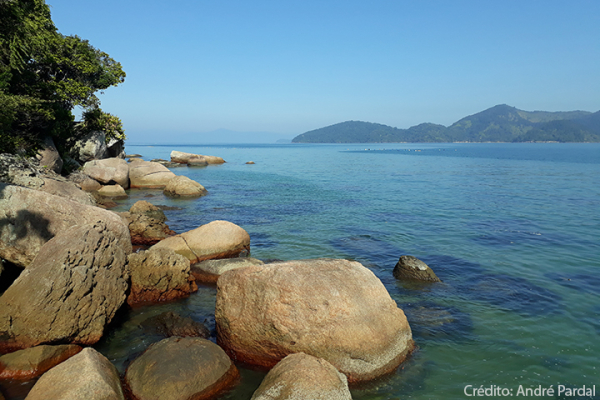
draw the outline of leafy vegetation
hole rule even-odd
[[[291,140],[296,143],[341,143],[444,142],[526,142],[545,141],[568,142],[600,142],[600,111],[592,114],[584,111],[562,112],[524,111],[505,105],[499,105],[460,120],[448,127],[429,123],[425,123],[406,129],[399,129],[384,125],[357,121],[348,121],[304,133]]]
[[[124,139],[122,124],[118,118],[102,112],[96,92],[123,82],[125,75],[120,64],[101,51],[91,46],[89,42],[76,36],[64,36],[58,32],[52,21],[49,8],[43,0],[13,0],[0,2],[0,151],[13,153],[20,150],[31,153],[37,149],[45,136],[52,136],[58,146],[78,134],[73,127],[74,117],[72,111],[75,106],[84,107],[84,125],[111,132],[107,136]]]

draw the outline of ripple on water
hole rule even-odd
[[[415,303],[408,303],[401,306],[406,315],[412,330],[413,336],[418,343],[420,339],[459,342],[468,341],[474,339],[473,326],[471,316],[455,307],[441,305],[432,301],[420,301]]]

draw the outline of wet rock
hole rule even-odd
[[[120,185],[116,184],[114,185],[107,185],[100,188],[97,192],[100,196],[105,197],[116,199],[126,199],[128,196],[124,189]]]
[[[186,338],[172,337],[161,341],[152,345],[128,367],[125,377],[125,383],[129,392],[138,400],[173,400],[206,399],[211,398],[232,385],[237,379],[239,374],[235,366],[221,348],[208,340],[199,338]]]
[[[143,157],[142,155],[138,154],[127,154],[123,157],[128,158],[139,158]]]
[[[43,148],[39,151],[37,155],[37,159],[39,160],[40,166],[45,167],[53,171],[58,174],[60,174],[62,170],[63,165],[63,161],[53,141],[52,137],[48,136],[44,138]]]
[[[348,387],[347,378],[326,360],[308,355],[304,353],[295,353],[287,356],[269,371],[259,387],[254,393],[251,400],[279,400],[300,399],[323,400],[351,400],[352,397]]]
[[[106,357],[91,348],[85,348],[81,352],[46,372],[38,381],[27,396],[26,400],[44,400],[48,399],[57,400],[84,399],[89,400],[120,400],[124,399],[117,370]]]
[[[12,351],[47,343],[69,343],[87,345],[95,343],[101,338],[105,328],[125,300],[129,277],[126,265],[126,253],[123,249],[130,244],[126,232],[117,237],[104,221],[99,221],[92,224],[76,225],[59,234],[44,245],[35,259],[19,276],[0,298],[0,352]],[[121,229],[127,231],[121,223]]]
[[[429,266],[415,257],[407,255],[402,255],[393,270],[394,277],[401,280],[425,281],[430,282],[442,282],[440,280]]]
[[[251,165],[255,164],[255,162],[253,161],[249,161],[247,162],[246,163],[246,164]]]
[[[111,212],[43,192],[12,185],[0,184],[0,257],[24,267],[30,264],[44,244],[58,233],[63,231],[72,226],[79,224],[91,223],[100,220],[104,221],[109,229],[121,239],[123,250],[127,253],[131,252],[130,238],[127,229],[123,230],[124,224],[118,216]],[[125,246],[125,241],[130,243]]]
[[[164,166],[158,163],[154,163],[145,161],[135,161],[129,164],[130,170],[129,169],[130,187],[133,188],[164,188],[171,179],[175,177],[174,173]]]
[[[189,259],[169,249],[157,249],[153,248],[150,250],[133,253],[128,256],[128,263],[131,276],[131,290],[127,300],[128,304],[132,305],[140,303],[147,303],[172,300],[184,297],[197,290],[193,275],[190,274]]]
[[[215,260],[207,260],[196,264],[191,267],[191,271],[197,282],[212,283],[216,283],[220,275],[230,270],[255,265],[263,265],[264,261],[249,257],[240,257],[236,258],[232,258]]]
[[[55,346],[49,345],[41,345],[31,348],[17,351],[0,357],[0,379],[29,380],[41,375],[50,369],[78,353],[83,349],[79,345],[59,345]]]
[[[209,330],[202,324],[189,317],[183,317],[173,312],[169,311],[150,318],[149,318],[142,323],[142,327],[153,331],[161,335],[168,337],[176,336],[183,337],[195,337],[208,338],[210,334]]]
[[[92,160],[98,160],[106,158],[108,154],[104,132],[100,131],[94,131],[85,135],[80,139],[75,141],[75,142],[71,147],[70,155],[77,161],[82,164]]]
[[[204,167],[208,165],[209,164],[205,157],[201,156],[203,157],[190,158],[187,163],[188,166],[191,167]]]
[[[88,161],[83,167],[83,173],[103,184],[118,184],[125,189],[129,188],[129,164],[124,159],[118,158],[106,158],[108,159]]]
[[[168,248],[188,258],[192,264],[202,261],[210,259],[226,258],[237,257],[250,251],[250,238],[247,232],[239,226],[227,221],[214,221],[195,229],[178,235],[167,238],[156,244],[152,247],[159,248]]]
[[[252,364],[272,367],[288,354],[301,352],[325,359],[346,375],[350,382],[370,380],[392,371],[402,362],[413,349],[411,329],[403,312],[391,298],[381,281],[369,270],[359,263],[345,260],[317,259],[313,260],[301,260],[247,267],[226,272],[218,279],[215,317],[217,326],[217,341],[233,359]]]
[[[203,186],[197,182],[185,176],[177,176],[169,181],[166,186],[164,190],[164,194],[171,197],[200,197],[208,194],[207,190]]]
[[[167,219],[163,211],[159,208],[146,201],[142,200],[137,202],[131,207],[129,212],[118,213],[129,228],[132,244],[141,245],[152,245],[162,240],[175,234],[165,223]]]

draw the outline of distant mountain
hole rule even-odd
[[[465,117],[448,127],[441,125],[425,123],[406,129],[400,129],[380,124],[357,121],[348,121],[304,133],[294,138],[292,143],[346,143],[423,142],[520,142],[543,141],[572,142],[600,142],[600,112],[592,113],[585,111],[555,112],[536,111],[528,112],[506,105],[498,105],[473,115]]]

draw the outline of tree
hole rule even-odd
[[[58,32],[51,19],[49,8],[43,0],[0,0],[0,152],[14,152],[20,148],[32,152],[47,134],[61,144],[74,135],[72,110],[76,106],[83,106],[86,115],[95,120],[85,126],[103,127],[97,124],[105,122],[114,127],[118,125],[119,129],[112,131],[124,138],[122,127],[118,118],[102,112],[96,92],[123,83],[125,76],[121,65],[105,53],[91,46],[89,42],[76,36],[64,36]]]

